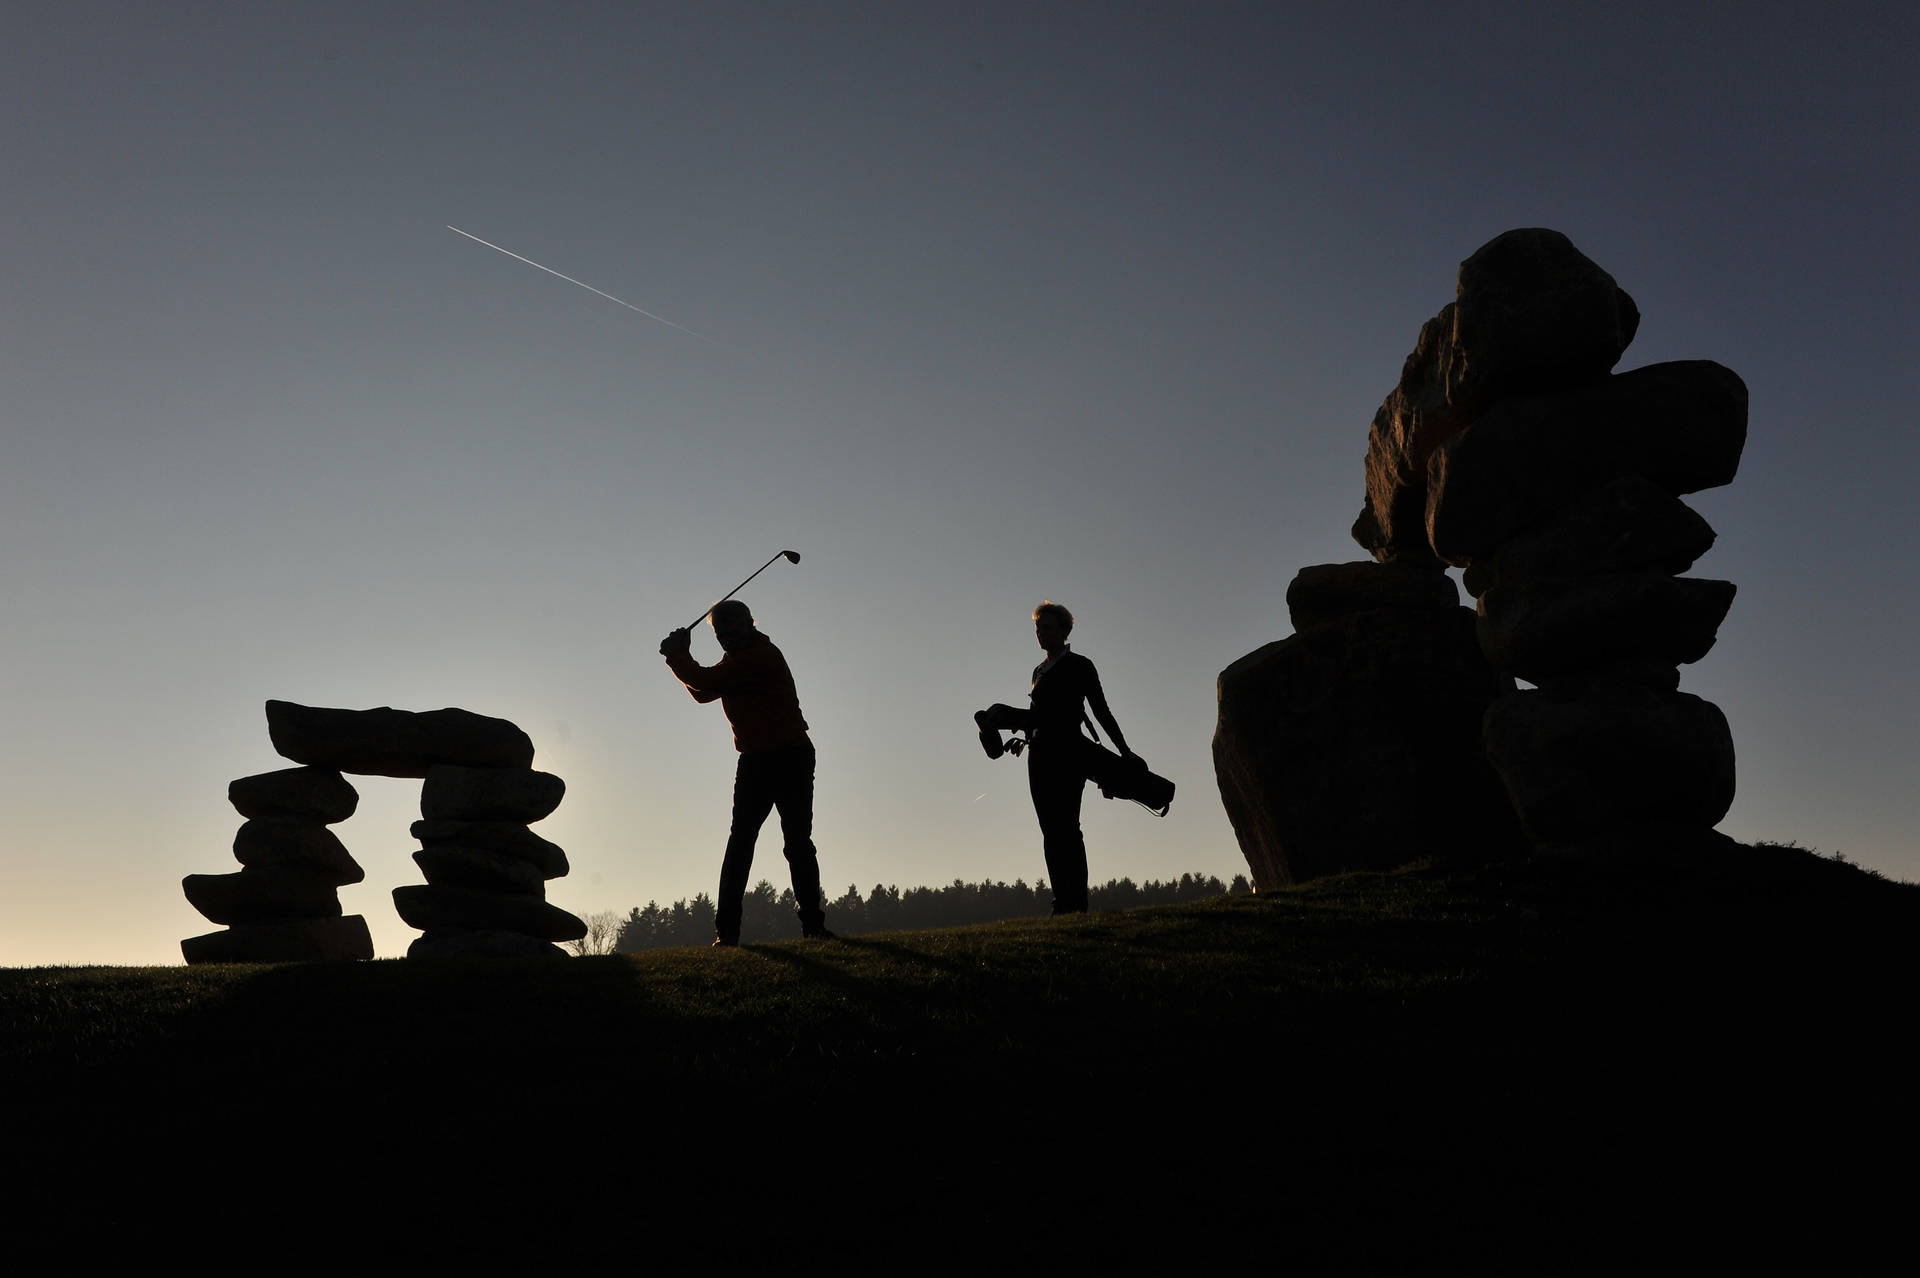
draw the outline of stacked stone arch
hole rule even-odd
[[[337,888],[363,880],[364,873],[329,827],[351,817],[359,798],[344,773],[421,779],[421,819],[410,827],[423,846],[413,854],[427,882],[394,889],[395,906],[405,922],[423,932],[409,947],[409,957],[565,956],[555,943],[585,936],[585,922],[545,900],[545,883],[570,870],[564,851],[528,828],[556,809],[566,790],[560,777],[534,769],[531,738],[511,722],[453,708],[427,712],[317,708],[270,699],[265,708],[274,750],[300,766],[235,780],[228,797],[245,820],[234,842],[238,873],[186,875],[182,887],[191,905],[226,929],[183,940],[187,963],[370,959],[373,945],[363,916],[343,916]]]
[[[1733,480],[1746,439],[1747,389],[1736,373],[1710,360],[1674,361],[1613,373],[1641,319],[1632,298],[1559,232],[1533,227],[1499,235],[1461,264],[1456,299],[1426,323],[1369,432],[1363,509],[1352,530],[1371,560],[1303,568],[1286,595],[1296,634],[1251,653],[1221,673],[1214,753],[1221,794],[1257,887],[1268,888],[1341,870],[1389,868],[1415,859],[1492,860],[1518,848],[1712,829],[1731,806],[1735,781],[1732,733],[1717,706],[1679,691],[1679,668],[1706,655],[1736,592],[1731,582],[1684,576],[1716,534],[1681,497]],[[1446,567],[1460,567],[1474,607],[1462,607]]]

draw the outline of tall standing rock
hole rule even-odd
[[[1738,374],[1708,359],[1657,364],[1594,379],[1515,390],[1482,406],[1477,416],[1433,450],[1427,460],[1426,529],[1435,556],[1460,568],[1477,601],[1478,637],[1494,666],[1537,686],[1505,695],[1490,707],[1483,723],[1484,746],[1528,835],[1538,844],[1568,844],[1655,828],[1708,830],[1724,816],[1733,798],[1735,772],[1732,736],[1718,707],[1678,691],[1680,667],[1706,656],[1736,595],[1733,583],[1678,576],[1714,543],[1713,530],[1679,497],[1733,481],[1746,440],[1748,391]]]
[[[1725,813],[1733,791],[1732,737],[1716,707],[1678,692],[1679,668],[1708,652],[1735,593],[1731,583],[1680,577],[1714,542],[1713,530],[1678,497],[1732,480],[1746,439],[1747,389],[1736,373],[1710,361],[1680,361],[1612,374],[1640,323],[1632,298],[1559,232],[1531,227],[1498,235],[1460,265],[1455,300],[1424,324],[1396,385],[1373,418],[1365,461],[1366,501],[1352,534],[1378,563],[1304,568],[1287,594],[1296,634],[1241,658],[1221,674],[1214,756],[1222,797],[1258,888],[1338,870],[1399,864],[1416,857],[1499,856],[1523,831],[1537,843],[1560,843],[1627,826],[1708,828]],[[1444,565],[1460,567],[1477,608],[1459,610]]]

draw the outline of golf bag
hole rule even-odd
[[[1175,782],[1150,771],[1144,759],[1137,756],[1123,756],[1107,748],[1096,739],[1080,736],[1083,774],[1100,788],[1103,797],[1129,799],[1162,817],[1166,815],[1175,794]],[[975,720],[983,750],[990,759],[998,759],[1004,752],[1019,756],[1027,744],[1026,738],[1016,734],[1003,743],[1000,729],[991,725],[1000,719],[999,711],[1015,713],[1011,707],[997,704],[989,709],[976,713]]]
[[[1099,742],[1083,737],[1079,739],[1084,753],[1086,774],[1100,789],[1103,797],[1129,799],[1162,817],[1166,815],[1175,794],[1175,783],[1149,770],[1146,761],[1138,756],[1123,756],[1109,749]]]

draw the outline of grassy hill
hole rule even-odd
[[[802,1260],[943,1269],[976,1257],[1034,1265],[1254,1264],[1286,1270],[1576,1270],[1639,1260],[1704,1264],[1798,1252],[1831,1268],[1899,1219],[1913,1184],[1881,1155],[1912,1157],[1908,1052],[1920,891],[1793,848],[1716,843],[1680,853],[1563,860],[1474,872],[1352,875],[1271,894],[1076,918],[714,951],[674,950],[560,962],[0,971],[0,1070],[12,1097],[0,1135],[19,1183],[6,1199],[31,1240],[132,1239],[210,1257],[381,1246],[387,1259],[565,1264],[591,1255],[780,1267]]]

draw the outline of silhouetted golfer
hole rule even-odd
[[[778,808],[803,937],[832,939],[825,925],[816,848],[811,839],[815,756],[790,670],[781,652],[756,628],[750,609],[740,600],[727,600],[715,606],[710,615],[713,632],[725,655],[714,667],[701,666],[690,657],[690,631],[676,628],[659,645],[671,671],[701,704],[719,699],[731,725],[738,752],[731,824],[716,901],[715,946],[738,945],[745,892],[759,830],[772,809]]]
[[[1043,852],[1053,892],[1053,914],[1086,912],[1088,905],[1088,866],[1079,813],[1087,774],[1086,741],[1079,731],[1087,706],[1125,759],[1134,758],[1105,700],[1097,671],[1090,660],[1071,651],[1067,642],[1075,620],[1064,606],[1046,600],[1033,613],[1036,639],[1048,656],[1033,672],[1030,710],[997,705],[991,709],[986,727],[1027,731],[1030,793],[1043,837]]]

